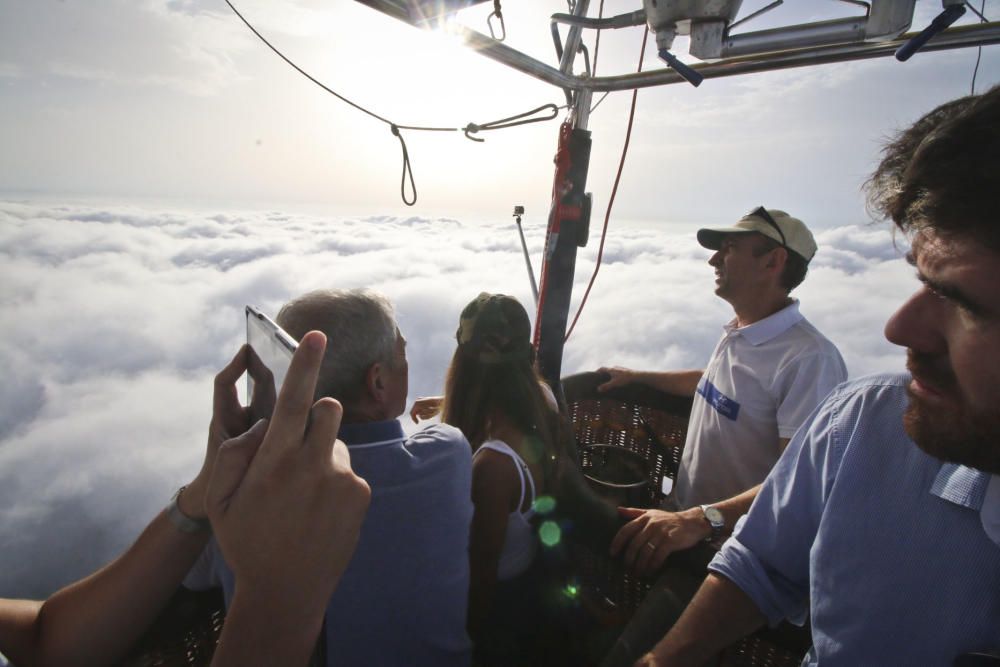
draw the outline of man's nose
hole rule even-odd
[[[947,351],[947,345],[940,328],[946,315],[943,311],[944,300],[925,286],[911,296],[888,320],[884,332],[886,339],[895,344],[925,354],[939,354]]]

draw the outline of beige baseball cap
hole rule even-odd
[[[807,262],[811,260],[817,249],[817,245],[812,234],[802,221],[791,216],[785,211],[774,209],[766,209],[761,206],[742,217],[734,226],[730,227],[698,229],[697,240],[703,247],[714,250],[719,249],[724,236],[730,234],[756,232],[772,239],[804,258]]]

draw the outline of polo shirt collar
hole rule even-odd
[[[735,327],[735,318],[724,326],[727,333],[741,335],[753,346],[758,346],[771,340],[789,329],[804,318],[799,311],[799,302],[796,298],[789,305],[763,319],[743,327]]]
[[[404,440],[405,436],[402,426],[397,419],[377,422],[366,422],[347,424],[342,424],[338,433],[338,438],[345,442],[348,446],[380,442]]]
[[[944,463],[938,473],[932,485],[930,493],[945,500],[967,508],[979,511],[983,505],[990,480],[991,474],[977,469],[953,463]]]

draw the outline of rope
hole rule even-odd
[[[464,129],[465,136],[469,139],[476,142],[482,142],[486,140],[474,137],[469,135],[476,132],[503,129],[520,125],[550,120],[556,117],[560,108],[565,108],[565,105],[560,107],[550,103],[516,115],[482,124],[469,123]],[[539,118],[526,118],[546,109],[550,110],[550,114]]]
[[[403,161],[400,190],[401,198],[406,205],[411,206],[416,203],[417,193],[407,148],[405,141],[396,125],[391,125],[391,132],[399,139],[402,151]],[[407,200],[405,190],[405,185],[408,174],[413,195],[412,200]]]
[[[975,95],[976,81],[981,59],[982,51],[982,45],[980,45],[977,50],[977,57],[973,72],[970,89],[970,95]],[[977,12],[980,18],[980,22],[987,22],[985,16],[984,16],[986,0],[982,0],[982,7],[981,11]],[[967,2],[966,4],[975,12],[975,8]]]
[[[631,104],[626,134],[619,165],[606,211],[599,249],[595,267],[574,319],[565,336],[564,342],[568,341],[582,313],[601,266],[604,248],[612,209],[621,177],[630,141],[637,99],[638,89],[634,89]],[[641,72],[649,30],[645,28],[637,71]]]
[[[546,121],[555,118],[560,108],[551,103],[512,117],[478,125],[471,123],[464,128],[436,126],[426,126],[398,124],[370,110],[335,91],[318,80],[300,67],[270,42],[239,12],[230,0],[225,0],[227,5],[255,36],[297,72],[322,89],[348,105],[389,126],[390,130],[400,141],[403,158],[401,193],[402,200],[408,206],[413,206],[417,200],[417,193],[408,151],[401,130],[436,132],[455,132],[464,129],[466,138],[482,143],[484,140],[468,136],[472,133],[482,130],[501,129],[529,123]],[[552,109],[551,115],[532,119],[518,120],[548,108]],[[405,184],[408,176],[413,197],[408,201],[405,192]],[[507,122],[515,119],[519,122]]]

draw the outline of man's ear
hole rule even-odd
[[[374,400],[379,401],[383,396],[385,389],[385,383],[383,375],[385,369],[381,363],[376,362],[369,367],[366,373],[366,389],[368,393]]]
[[[767,254],[768,259],[765,265],[767,269],[774,269],[779,275],[783,270],[788,257],[788,250],[782,246]]]

